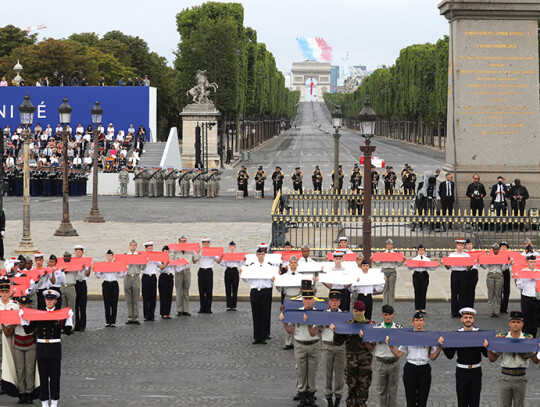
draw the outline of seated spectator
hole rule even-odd
[[[22,134],[23,130],[21,125],[20,124],[16,130],[16,132],[18,135]]]
[[[111,148],[115,150],[119,150],[121,146],[121,144],[119,140],[114,140],[113,144],[112,142],[112,146]]]
[[[50,159],[50,166],[53,167],[58,167],[60,166],[58,156],[56,155],[52,155]]]
[[[55,135],[54,133],[55,139],[60,140],[61,138],[60,132],[64,131],[63,130],[63,129],[60,123],[59,123],[56,128],[55,131]]]
[[[100,171],[103,171],[104,166],[103,165],[103,155],[100,153],[98,157],[98,167]]]
[[[2,81],[0,81],[0,87],[6,87],[8,86],[8,82],[7,82],[5,77],[6,76],[2,77]]]
[[[82,169],[82,162],[83,164],[81,157],[78,155],[76,155],[73,159],[72,164],[72,168],[77,169]]]
[[[93,160],[92,161],[92,157],[89,156],[89,153],[86,153],[84,158],[83,163],[84,169],[88,172],[92,166]]]
[[[68,138],[72,136],[72,129],[68,123],[66,126],[65,132],[66,130],[68,133]]]
[[[126,147],[122,147],[122,149],[120,151],[120,155],[123,157],[127,157],[128,151]]]
[[[135,167],[131,161],[131,158],[126,167],[127,172],[133,173],[135,168]]]
[[[115,159],[112,157],[107,157],[106,160],[105,168],[104,172],[114,172],[115,166]]]
[[[48,165],[48,161],[46,156],[44,155],[46,154],[41,154],[41,158],[40,156],[38,165],[41,167],[42,166],[46,166]]]
[[[84,133],[84,129],[81,123],[79,123],[78,126],[75,131],[76,133],[80,133],[82,135]]]
[[[37,124],[34,129],[34,135],[36,136],[40,136],[42,134],[43,130],[40,124],[41,123],[37,123]]]
[[[119,140],[122,144],[124,140],[125,133],[122,129],[121,131],[119,131],[116,137],[116,140]]]
[[[53,136],[53,131],[50,125],[51,124],[48,124],[46,130],[45,128],[44,132],[47,136],[48,140],[49,139]]]
[[[134,136],[136,131],[133,125],[134,124],[130,124],[130,125],[127,132],[131,135]]]
[[[6,167],[10,168],[15,166],[15,161],[13,156],[11,152],[9,152],[6,161]]]

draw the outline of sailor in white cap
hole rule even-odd
[[[349,290],[351,284],[345,285],[341,284],[337,284],[323,283],[328,289],[340,291],[341,295],[341,300],[340,309],[343,311],[350,311],[351,294]],[[328,269],[325,266],[324,271],[327,273],[336,273],[348,274],[348,270],[345,269],[342,264],[344,257],[344,253],[338,250],[337,250],[332,253],[334,262],[334,265]]]
[[[155,321],[155,312],[157,292],[157,268],[163,269],[165,267],[160,261],[148,261],[142,272],[142,277],[141,282],[143,302],[143,309],[144,321]],[[154,252],[154,241],[146,241],[144,244],[146,252]]]
[[[383,292],[383,304],[387,304],[393,306],[395,301],[395,289],[397,278],[397,268],[403,265],[405,261],[395,262],[390,262],[373,262],[374,267],[381,267],[386,279],[386,280]],[[393,246],[393,240],[389,238],[386,241],[386,249],[383,253],[394,253]]]
[[[352,253],[353,253],[348,247],[348,238],[345,236],[340,236],[338,239],[338,250],[343,252],[347,254]]]
[[[459,310],[463,308],[466,304],[469,292],[468,289],[468,285],[469,278],[466,272],[472,268],[465,266],[446,266],[447,269],[451,269],[451,316],[455,318],[459,317]],[[449,257],[470,257],[469,254],[464,251],[466,240],[464,239],[455,239],[456,247],[456,251],[449,254]]]
[[[521,309],[523,313],[523,332],[532,335],[535,339],[537,335],[538,324],[540,316],[540,293],[537,292],[537,279],[529,279],[519,278],[519,275],[514,271],[514,276],[517,288],[521,291]],[[529,253],[526,257],[527,267],[522,270],[525,271],[531,271],[540,272],[540,270],[536,267],[537,257],[533,253]]]
[[[212,309],[211,311],[213,292],[213,271],[212,267],[214,262],[219,264],[221,260],[218,256],[205,256],[199,255],[198,259],[193,258],[193,263],[199,265],[198,278],[198,282],[200,302],[200,308],[198,312],[201,313],[212,314]],[[202,253],[203,248],[210,247],[211,238],[207,237],[203,237],[201,240],[202,245],[201,252]]]
[[[74,311],[75,315],[75,324],[74,331],[85,331],[87,316],[86,318],[87,300],[87,280],[91,273],[91,269],[90,264],[84,264],[76,273],[76,281],[75,285],[76,295],[75,307]],[[78,257],[83,257],[85,248],[82,244],[78,244],[73,247],[76,259]]]

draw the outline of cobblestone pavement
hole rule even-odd
[[[284,331],[278,320],[279,304],[274,302],[272,318],[272,339],[267,346],[251,344],[252,323],[249,303],[239,303],[239,312],[225,312],[225,303],[215,301],[212,315],[197,315],[143,323],[139,326],[123,325],[126,318],[125,303],[119,303],[118,328],[104,328],[104,316],[102,302],[92,300],[88,307],[89,320],[86,332],[63,338],[63,365],[60,406],[238,406],[293,407],[297,404],[291,399],[295,392],[295,364],[292,351],[282,351]],[[433,381],[428,406],[455,406],[455,360],[449,361],[442,354],[433,364]],[[499,364],[483,360],[482,406],[498,406],[498,380]],[[448,305],[439,303],[428,307],[426,330],[447,330],[459,327],[459,320],[447,318]],[[538,406],[540,402],[540,372],[535,364],[528,371],[527,406]],[[410,327],[413,305],[407,301],[396,305],[396,321]],[[480,315],[476,325],[481,328],[503,330],[507,325],[506,318],[493,319]],[[319,406],[326,406],[323,391],[323,379],[320,369],[317,382]],[[376,379],[370,389],[369,407],[376,405],[375,395]],[[7,396],[0,396],[0,406],[15,405],[15,400]],[[399,388],[399,405],[405,405],[403,386],[400,379]],[[381,303],[376,303],[374,315],[378,315]],[[190,303],[192,313],[198,309],[197,304]]]

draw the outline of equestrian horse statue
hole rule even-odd
[[[206,76],[207,70],[198,70],[195,77],[196,81],[196,85],[187,92],[187,98],[192,97],[194,103],[199,104],[205,104],[212,103],[208,97],[210,93],[210,89],[213,89],[216,93],[219,86],[215,83],[210,83]]]

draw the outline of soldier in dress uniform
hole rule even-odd
[[[155,176],[156,182],[156,197],[163,197],[164,195],[164,172],[167,170],[160,168],[162,167],[158,166],[158,171],[157,171]]]
[[[283,301],[287,299],[288,300],[299,297],[301,293],[301,286],[287,287],[276,286],[277,291],[282,292],[282,305],[281,307],[283,311]],[[289,272],[293,275],[297,274],[298,260],[296,256],[291,256],[286,266],[280,269],[279,274],[283,274]],[[285,339],[285,343],[283,349],[285,350],[294,349],[293,340],[293,334],[286,333]]]
[[[71,271],[63,270],[65,274],[65,281],[62,285],[61,293],[62,297],[62,308],[66,308],[68,307],[72,310],[76,308],[76,290],[75,286],[77,273],[76,271]],[[69,252],[65,251],[63,255],[64,262],[70,262],[72,257]],[[75,316],[75,325],[77,322]]]
[[[535,364],[539,364],[538,352],[526,353],[502,353],[489,350],[487,352],[489,362],[494,362],[501,357],[501,376],[499,380],[500,396],[500,406],[507,407],[516,406],[525,407],[525,401],[527,381],[525,377],[530,360]],[[522,332],[523,324],[523,313],[519,311],[511,311],[509,323],[510,331],[498,334],[497,337],[501,338],[520,339],[533,339],[532,335]],[[487,339],[484,343],[485,348],[489,345]]]
[[[351,172],[351,176],[350,180],[351,186],[351,190],[358,190],[362,182],[362,179],[363,175],[357,163],[355,163],[354,166],[353,170]]]
[[[221,172],[214,168],[210,170],[210,173],[207,178],[208,190],[208,197],[211,198],[216,197],[218,196],[219,188],[219,181]]]
[[[345,344],[346,354],[346,361],[345,376],[348,387],[347,406],[365,406],[369,395],[369,389],[372,379],[372,355],[363,339],[363,333],[361,330],[359,335],[339,334],[334,332],[334,343],[338,346]],[[355,324],[371,324],[374,322],[365,318],[365,304],[361,301],[356,301],[353,306],[353,319],[348,321],[348,323]],[[335,325],[331,323],[330,329],[335,332]]]
[[[23,196],[23,173],[22,164],[21,166],[17,166],[14,168],[15,180],[15,195],[18,196]]]
[[[51,196],[51,182],[52,184],[51,175],[51,168],[49,167],[42,167],[43,175],[43,191],[42,195],[45,196]]]
[[[260,191],[261,193],[261,197],[264,198],[264,186],[266,178],[266,173],[263,169],[263,166],[259,166],[254,176],[255,186],[256,191]]]
[[[377,193],[378,185],[380,178],[380,173],[377,171],[375,166],[373,164],[371,167],[371,192],[372,194],[376,194]]]
[[[404,167],[401,171],[401,178],[403,184],[405,176],[409,171],[409,164],[405,163],[404,166]]]
[[[73,313],[70,309],[68,318],[63,322],[62,320],[50,321],[29,321],[21,318],[21,324],[26,334],[37,333],[37,338],[36,355],[40,380],[40,394],[39,398],[43,407],[48,406],[51,399],[50,407],[57,407],[60,393],[61,355],[61,336],[62,332],[68,335],[72,333],[73,323],[72,319]],[[46,305],[46,311],[51,312],[55,310],[56,302],[59,295],[55,290],[46,290],[44,293]]]
[[[408,172],[403,175],[403,182],[404,192],[405,194],[414,195],[416,186],[417,176],[414,172],[413,168],[409,167]]]
[[[156,167],[152,167],[152,169],[149,173],[149,185],[148,196],[151,197],[157,197],[157,179],[156,177],[159,170],[160,169]]]
[[[192,171],[188,171],[188,169],[186,168],[182,168],[182,170],[178,178],[179,179],[180,195],[183,198],[189,198],[190,196],[190,185],[191,175]]]
[[[396,173],[394,171],[392,166],[388,166],[386,171],[382,174],[382,178],[383,178],[385,186],[385,194],[388,195],[392,195],[394,194],[397,177]]]
[[[178,177],[177,171],[175,171],[174,167],[168,166],[167,171],[164,175],[165,182],[166,186],[166,196],[169,197],[175,197],[176,195],[176,181]]]
[[[197,198],[201,198],[202,196],[202,176],[203,176],[202,172],[200,168],[197,168],[194,175],[192,176],[193,184],[194,197]]]
[[[149,196],[149,186],[150,176],[150,172],[148,169],[148,167],[144,167],[143,170],[142,177],[141,175],[142,181],[142,196]]]
[[[143,170],[141,166],[137,166],[135,170],[134,171],[135,193],[135,197],[143,197],[143,181],[142,177],[143,173]]]
[[[293,183],[293,191],[297,191],[301,194],[303,194],[303,190],[302,185],[303,174],[300,169],[301,168],[296,166],[294,174],[293,172],[291,176]]]
[[[344,176],[345,175],[343,170],[342,169],[342,165],[339,165],[338,168],[338,188],[337,193],[340,194],[342,193]],[[335,179],[335,175],[333,170],[332,173],[332,180],[334,184]]]
[[[317,371],[320,358],[320,352],[319,331],[318,327],[314,325],[294,323],[284,323],[284,328],[287,333],[294,336],[294,344],[298,388],[301,398],[298,407],[311,406],[316,406],[315,400]],[[315,294],[312,287],[302,289],[302,297],[303,307],[299,308],[300,311],[309,311],[316,310],[315,306]],[[283,322],[284,316],[282,312],[279,319]],[[308,319],[307,314],[304,314],[304,323]]]
[[[86,282],[91,272],[91,268],[83,263],[81,270],[76,271],[76,281],[75,285],[76,297],[74,310],[76,323],[75,322],[74,331],[85,331],[87,319],[86,308],[87,310],[87,300],[88,288]],[[76,259],[77,258],[83,257],[85,248],[83,245],[78,244],[73,247]]]
[[[278,190],[281,193],[283,183],[284,175],[284,174],[280,166],[276,166],[274,171],[271,176],[273,184],[274,195],[274,199],[276,198]]]
[[[120,172],[118,177],[120,185],[120,197],[123,198],[127,198],[127,190],[129,179],[129,175],[127,171],[125,166],[122,166],[122,168]]]
[[[322,189],[323,175],[319,168],[319,166],[316,166],[314,171],[312,173],[312,177],[313,187],[314,191],[317,191],[322,192]]]
[[[134,324],[139,325],[139,300],[141,284],[141,270],[144,269],[145,265],[137,264],[128,264],[128,267],[126,275],[124,279],[124,291],[126,303],[128,310],[128,319],[126,324]],[[137,248],[137,243],[135,240],[131,240],[129,244],[129,249],[128,255],[138,255]]]
[[[240,169],[237,174],[237,179],[238,191],[243,191],[243,196],[246,197],[248,196],[248,185],[249,173],[244,165]]]

